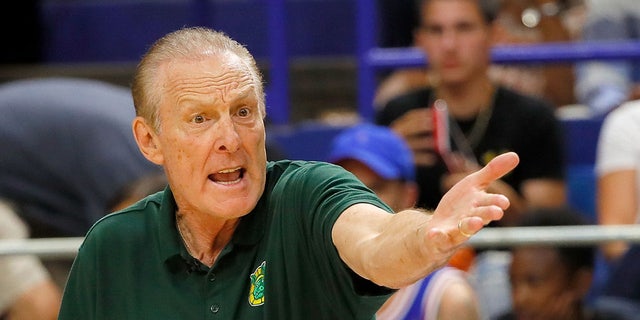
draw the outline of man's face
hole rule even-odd
[[[577,301],[582,298],[581,294],[576,290],[572,280],[569,275],[567,268],[562,262],[558,251],[549,247],[526,247],[514,249],[510,271],[510,277],[514,311],[518,320],[560,320],[573,318]]]
[[[159,111],[160,128],[156,138],[161,156],[160,164],[164,166],[180,211],[195,211],[226,219],[235,218],[245,215],[254,208],[264,189],[266,174],[265,130],[261,108],[263,101],[257,94],[255,79],[247,65],[234,54],[219,54],[201,59],[179,61],[164,65],[159,73],[161,100]]]
[[[471,81],[477,77],[485,76],[490,63],[491,29],[484,19],[477,0],[433,0],[421,7],[421,24],[416,33],[416,43],[427,55],[430,69],[442,85],[455,85]]]

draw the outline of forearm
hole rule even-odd
[[[425,211],[417,210],[405,210],[392,215],[384,213],[371,215],[369,205],[355,205],[343,214],[340,218],[344,224],[335,224],[346,226],[361,225],[359,227],[341,231],[334,228],[334,241],[342,258],[352,270],[361,276],[381,285],[392,288],[399,288],[413,283],[446,263],[454,251],[450,250],[439,251],[435,250],[435,246],[427,245],[429,240],[427,231],[430,227],[431,215]],[[346,220],[367,221],[364,227],[362,222],[352,223]]]
[[[509,200],[505,195],[486,193],[487,187],[513,169],[520,162],[517,154],[510,152],[495,157],[484,167],[461,180],[445,194],[431,216],[420,210],[405,210],[393,215],[370,204],[356,204],[346,209],[335,222],[332,231],[333,242],[342,260],[357,274],[379,285],[395,288],[406,286],[427,275],[437,268],[444,265],[461,245],[467,242],[470,237],[491,222],[502,218],[505,210],[509,207]]]
[[[602,175],[598,180],[597,211],[598,223],[602,225],[619,225],[632,224],[636,223],[637,204],[635,182],[635,170],[622,170]],[[601,247],[604,255],[608,261],[614,261],[621,257],[628,249],[628,243],[623,241],[616,241],[603,243]]]

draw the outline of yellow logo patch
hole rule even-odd
[[[249,304],[252,306],[259,306],[264,304],[264,279],[266,267],[266,261],[263,261],[259,267],[250,275],[250,281]]]

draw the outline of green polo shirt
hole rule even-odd
[[[331,230],[338,216],[352,204],[366,202],[392,211],[351,174],[339,167],[324,162],[286,161],[268,162],[265,192],[252,212],[242,218],[230,243],[225,247],[211,269],[190,256],[186,250],[175,226],[176,205],[170,189],[150,196],[129,208],[102,218],[89,230],[74,262],[65,291],[59,319],[138,319],[373,319],[375,312],[393,291],[376,285],[356,275],[341,260],[331,238]]]

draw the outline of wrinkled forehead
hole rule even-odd
[[[215,92],[230,95],[252,96],[262,104],[264,100],[260,79],[255,70],[242,59],[233,53],[219,53],[217,54],[204,54],[199,56],[173,60],[164,64],[159,74],[163,86],[162,91],[170,95],[164,98],[176,97],[181,94],[192,93],[210,94]]]

